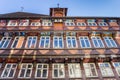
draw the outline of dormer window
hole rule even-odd
[[[98,22],[99,26],[107,26],[109,25],[105,22]]]
[[[95,23],[95,19],[89,19],[87,20],[88,26],[97,26],[96,21]]]
[[[46,20],[42,20],[42,26],[52,26],[52,21],[48,19],[44,19]]]
[[[55,19],[54,22],[63,22],[63,20],[61,19]]]
[[[117,22],[117,20],[116,20],[112,19],[114,20],[109,20],[109,22]]]
[[[40,22],[33,22],[32,21],[31,26],[40,26]]]
[[[6,24],[6,20],[0,20],[0,26],[5,26]]]
[[[65,22],[65,26],[75,26],[74,20],[67,19]]]
[[[33,26],[40,26],[41,24],[40,25],[40,20],[32,20],[30,25]]]
[[[108,25],[104,19],[100,19],[99,21],[98,19],[98,25],[101,26],[108,26]]]
[[[9,20],[8,23],[7,27],[8,26],[17,26],[18,25],[18,21],[16,20]]]
[[[77,26],[86,26],[86,23],[84,22],[77,22]]]
[[[111,20],[109,20],[109,25],[112,26],[119,26],[117,22],[117,20],[113,19]]]
[[[23,20],[20,20],[19,26],[28,26],[29,24],[29,20],[27,19]]]

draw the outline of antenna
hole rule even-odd
[[[23,12],[24,8],[25,7],[21,7],[21,12]]]
[[[59,2],[57,5],[58,9],[59,7]]]

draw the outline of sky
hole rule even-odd
[[[68,14],[66,15],[71,16],[107,16],[120,17],[120,0],[0,0],[0,14],[15,12],[21,11],[21,7],[24,7],[23,12],[28,12],[42,14],[48,14],[49,16],[49,8],[56,7],[57,7],[58,2],[61,8],[62,7],[68,8]]]

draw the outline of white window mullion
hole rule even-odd
[[[1,78],[13,78],[15,74],[17,66],[17,64],[13,63],[10,63],[6,64],[6,65],[2,73]],[[10,72],[13,71],[13,74],[11,76]],[[8,67],[9,64],[10,67]],[[6,73],[7,70],[7,75]],[[13,66],[14,64],[14,68]]]
[[[88,40],[84,39],[85,46],[87,47],[87,43],[85,42]]]
[[[33,65],[30,63],[23,63],[22,62],[20,71],[18,77],[19,78],[30,78],[31,77]],[[30,72],[28,76],[27,77],[27,73],[28,69]],[[24,70],[24,73],[22,73],[22,70]],[[20,75],[23,74],[23,76]],[[23,68],[23,66],[24,66],[24,67]],[[29,66],[31,67],[28,67]]]
[[[28,67],[28,63],[25,69],[24,78],[26,77]]]
[[[3,37],[1,41],[0,42],[1,48],[7,48],[11,40],[11,37]],[[3,42],[4,42],[4,43],[3,44]],[[2,44],[2,45],[1,46],[1,44]]]
[[[14,65],[11,65],[9,70],[8,73],[7,77],[9,77],[10,73],[11,69],[12,71],[12,66]]]
[[[42,76],[43,74],[43,64],[42,66],[41,73],[41,77],[44,77]]]
[[[117,46],[114,40],[111,38],[110,41],[112,45],[112,47],[117,47]]]
[[[73,49],[73,40],[71,36],[71,45]]]
[[[52,74],[53,78],[64,78],[65,77],[64,64],[53,64],[53,67],[52,65],[53,69]],[[57,70],[57,74],[59,74],[57,76],[53,75],[56,73],[53,71]],[[62,75],[60,75],[60,69],[62,71]]]
[[[27,39],[27,43],[26,47],[29,48],[35,48],[36,47],[37,37],[35,36],[29,36]],[[30,42],[30,43],[29,44],[29,42]]]
[[[17,48],[16,47],[17,43],[18,43],[19,37],[15,37],[15,38],[12,44],[11,48]],[[17,41],[16,45],[15,45],[16,40]],[[16,46],[14,47],[13,47],[14,45]],[[18,39],[17,40],[17,38],[18,38]]]
[[[57,36],[57,48],[59,48],[59,38]]]
[[[97,37],[95,37],[98,45],[98,47],[100,47],[100,43],[98,41]]]
[[[60,38],[58,36],[58,48],[60,48]]]
[[[45,36],[44,47],[45,48],[46,41],[46,37]]]
[[[99,38],[98,41],[100,47],[104,47],[104,45],[102,39]],[[99,41],[100,41],[100,42],[99,43]]]
[[[82,36],[78,38],[80,39],[80,44],[82,48],[90,48],[91,46],[89,39],[87,36]],[[83,47],[82,43],[83,44],[85,45]],[[82,42],[83,40],[83,43]]]
[[[7,37],[3,44],[2,48],[5,48],[3,46],[5,45],[8,38]]]
[[[120,76],[120,62],[113,62],[113,65],[118,75]]]
[[[32,41],[33,37],[31,37],[30,44],[29,48],[31,48]]]
[[[108,39],[111,46],[112,48],[113,46],[110,39]]]
[[[48,76],[48,64],[42,64],[37,64],[36,69],[35,78],[45,78],[45,80]],[[42,71],[41,72],[39,76],[37,76],[38,74],[37,75],[38,71]],[[46,70],[46,73],[43,77],[43,71]],[[41,65],[40,69],[39,67]],[[45,66],[47,67],[44,67]]]
[[[105,42],[108,47],[112,45],[110,43],[108,37],[104,37]],[[108,41],[108,42],[107,41]],[[108,43],[109,43],[109,44]],[[109,45],[110,44],[110,45]]]
[[[45,49],[46,41],[47,41],[46,38],[45,36],[45,38],[44,45],[45,43],[44,47]]]
[[[115,42],[112,37],[104,37],[105,43],[106,43],[107,47],[117,47],[117,46]],[[113,41],[111,42],[111,41]],[[113,42],[113,43],[112,42]]]
[[[59,36],[54,36],[53,40],[54,38],[53,43],[53,47],[56,48],[63,48],[64,47],[63,42],[63,37]],[[55,44],[55,42],[56,42],[56,43]],[[60,42],[61,42],[61,43],[60,44]],[[56,47],[56,45],[57,45],[57,46]]]
[[[83,63],[83,64],[85,71],[86,77],[97,77],[98,76],[96,68],[94,63]],[[94,72],[91,71],[94,69]],[[91,66],[92,64],[92,68]],[[94,74],[95,74],[95,75],[94,76]]]
[[[66,43],[67,43],[67,46],[68,48],[76,48],[77,47],[76,37],[75,36],[68,36],[66,37]],[[70,44],[69,44],[69,41],[70,41]],[[73,41],[75,41],[73,42]],[[75,44],[74,43],[75,42]],[[70,46],[69,46],[70,45]],[[75,46],[74,46],[75,45]]]
[[[94,43],[94,47],[100,48],[104,47],[104,45],[100,37],[96,36],[92,36],[91,39],[92,37],[92,42]],[[96,42],[96,43],[95,44],[95,42]]]
[[[109,63],[105,62],[107,63],[98,63],[100,68],[100,70],[102,74],[103,78],[104,77],[114,76],[112,69]]]
[[[72,78],[80,78],[81,76],[80,64],[76,63],[71,64],[73,63],[69,63],[68,65],[69,77]]]

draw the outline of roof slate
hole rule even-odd
[[[32,13],[26,12],[14,12],[12,13],[0,14],[0,17],[1,19],[4,18],[2,19],[6,18],[4,19],[11,18],[42,18],[40,17],[45,18],[60,18],[62,17],[53,17],[49,15],[43,14]],[[120,19],[120,17],[114,16],[116,17],[112,16],[114,17],[110,16],[112,17],[108,16],[67,16],[61,18],[70,18],[70,19],[73,18],[71,19],[78,18],[88,18],[86,19],[91,18],[89,19],[94,18],[106,18],[104,19],[109,18],[116,19]]]
[[[16,18],[21,17],[19,18],[24,18],[29,17],[27,18],[32,17],[39,17],[44,16],[48,16],[50,15],[40,14],[33,13],[25,12],[14,12],[12,13],[2,14],[1,13],[0,18]]]

